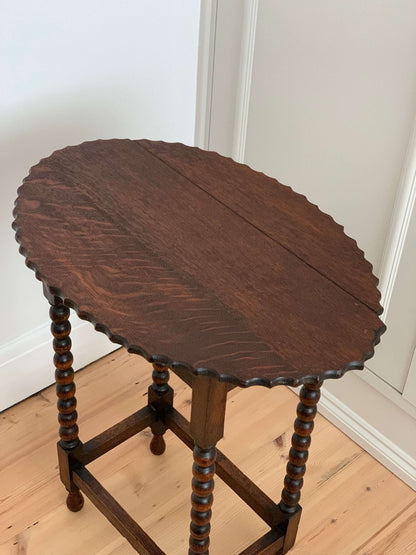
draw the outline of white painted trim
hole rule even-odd
[[[395,389],[388,383],[383,380],[369,368],[365,367],[366,368],[355,375],[370,385],[374,389],[376,390],[389,400],[416,420],[416,405],[411,404],[400,392]]]
[[[29,332],[25,333],[14,339],[4,344],[0,348],[0,371],[5,366],[21,356],[23,352],[28,354],[46,342],[51,342],[50,322],[45,322],[45,323],[33,329]]]
[[[409,369],[408,375],[403,392],[403,398],[413,406],[415,407],[415,413],[416,411],[416,348],[413,353],[412,360]]]
[[[194,135],[195,146],[205,149],[209,149],[212,100],[213,80],[215,53],[216,25],[218,5],[218,0],[201,0],[198,60],[197,87],[196,107],[195,120],[195,137]]]
[[[31,331],[6,344],[0,348],[0,381],[3,385],[0,389],[0,411],[4,410],[13,405],[36,393],[54,382],[54,369],[52,361],[53,353],[49,322]],[[110,342],[105,335],[96,331],[89,322],[80,322],[72,328],[71,337],[73,345],[72,351],[74,355],[74,369],[78,370],[120,347]]]
[[[241,46],[240,67],[237,91],[234,134],[233,137],[233,149],[232,158],[238,162],[244,162],[250,100],[255,46],[258,9],[259,4],[258,0],[245,0]]]
[[[319,412],[345,433],[358,444],[412,488],[416,490],[416,460],[411,457],[405,452],[348,407],[327,390],[323,389],[321,399],[319,405]]]
[[[383,319],[387,320],[388,311],[402,254],[403,248],[416,198],[416,119],[415,119],[407,152],[402,171],[392,215],[391,222],[384,251],[380,269],[380,278],[379,287],[382,296],[381,303],[384,308]]]

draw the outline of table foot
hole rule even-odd
[[[166,444],[163,436],[168,428],[166,424],[166,414],[171,408],[173,404],[173,389],[168,385],[169,375],[168,367],[153,362],[153,368],[152,377],[153,383],[148,389],[148,404],[156,413],[156,418],[150,427],[153,435],[150,445],[150,451],[155,455],[161,455],[165,452]]]
[[[154,434],[152,439],[150,443],[150,450],[153,454],[158,456],[163,454],[164,453],[166,449],[166,444],[162,434],[160,435]]]
[[[77,512],[81,510],[84,504],[84,498],[79,489],[77,491],[69,492],[67,497],[66,504],[69,510],[73,512]]]

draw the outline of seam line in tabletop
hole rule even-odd
[[[12,226],[15,231],[16,239],[20,246],[19,251],[25,257],[27,266],[35,272],[37,278],[55,295],[60,297],[68,307],[73,309],[82,320],[86,320],[93,324],[96,330],[106,335],[113,342],[122,346],[131,352],[139,354],[148,360],[155,356],[170,359],[164,364],[176,371],[173,367],[190,371],[195,374],[206,373],[217,376],[219,380],[241,387],[247,387],[253,385],[261,385],[269,387],[283,383],[295,386],[299,385],[297,378],[291,378],[290,375],[294,370],[291,364],[279,354],[277,350],[266,340],[259,337],[256,330],[249,330],[256,342],[263,345],[266,351],[275,352],[280,360],[280,365],[275,362],[274,367],[278,369],[284,368],[286,373],[276,379],[261,378],[260,373],[252,378],[241,378],[229,371],[219,371],[215,365],[206,364],[211,358],[204,359],[204,364],[196,365],[194,361],[175,358],[160,352],[154,352],[143,342],[136,343],[125,333],[114,332],[114,328],[108,320],[98,318],[95,310],[86,310],[85,306],[81,305],[79,299],[69,294],[68,290],[50,280],[44,271],[33,259],[24,245],[21,234],[21,228],[18,224],[17,203],[21,195],[19,190],[14,211],[14,220]],[[168,267],[170,272],[177,274],[179,279],[192,288],[200,288],[199,283],[192,278],[187,272],[183,272],[179,275],[173,267],[165,260],[152,251],[152,257],[156,256],[159,263]],[[112,224],[123,233],[127,233],[121,218],[113,218],[111,213],[105,210],[101,204],[94,204],[97,212],[103,214],[106,218],[110,218]],[[218,296],[214,295],[216,304],[221,306],[222,310],[235,318],[246,320],[243,314],[222,301]],[[76,187],[81,197],[89,198],[88,192]],[[147,251],[148,247],[142,243],[141,248]],[[212,295],[212,291],[206,290]],[[234,343],[232,340],[227,343]]]
[[[368,308],[379,316],[382,314],[373,308],[367,303],[343,287],[337,282],[311,264],[306,261],[294,251],[276,239],[228,205],[209,192],[203,187],[190,178],[184,175],[166,161],[140,143],[136,139],[135,143],[138,147],[144,150],[170,169],[192,184],[207,195],[230,211],[235,215],[260,232],[266,237],[283,248],[307,266],[353,298]]]

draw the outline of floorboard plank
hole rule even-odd
[[[357,549],[350,555],[411,555],[416,553],[416,501],[414,501],[400,513],[387,525]]]
[[[129,555],[135,551],[87,499],[80,513],[70,513],[65,507],[65,491],[59,480],[56,455],[57,425],[54,387],[52,387],[1,414],[2,455],[0,462],[0,554],[63,555]],[[415,553],[415,527],[416,493],[408,487],[319,414],[313,436],[302,498],[303,514],[293,555],[397,555]],[[150,432],[145,430],[87,466],[90,471],[168,555],[184,554],[188,542],[189,506],[192,453],[170,430],[166,434],[167,449],[162,457],[154,457],[149,450]],[[272,390],[262,388],[236,389],[229,393],[224,439],[219,444],[220,449],[269,496],[276,500],[280,496],[297,401],[296,396],[287,388],[279,387]],[[151,379],[151,367],[143,359],[119,350],[76,374],[80,437],[86,441],[145,405],[147,388]],[[211,551],[213,555],[236,555],[266,532],[269,528],[218,478],[214,494]],[[175,407],[189,419],[191,393],[189,387],[173,375],[170,381],[175,389]]]

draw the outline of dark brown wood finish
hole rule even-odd
[[[209,376],[196,376],[193,381],[192,392],[191,423],[190,431],[193,439],[201,448],[208,448],[215,445],[223,436],[227,394],[227,389],[226,384],[220,383]]]
[[[58,420],[60,424],[59,432],[62,446],[66,449],[73,449],[79,444],[77,418],[78,417],[76,409],[77,401],[75,396],[76,388],[74,380],[74,371],[72,367],[73,359],[71,351],[71,340],[69,335],[71,330],[71,326],[69,320],[70,310],[58,299],[57,304],[50,307],[51,329],[54,339],[53,338],[55,374],[58,413]]]
[[[174,169],[227,206],[252,225],[258,228],[329,279],[378,312],[380,296],[376,288],[378,281],[376,277],[371,274],[372,268],[353,239],[345,235],[343,227],[335,223],[332,217],[320,211],[318,207],[310,203],[306,197],[262,173],[254,171],[246,165],[235,162],[214,152],[207,152],[196,148],[190,149],[179,143],[171,144],[160,141],[139,140],[138,143]],[[332,235],[327,235],[330,226]]]
[[[76,387],[74,382],[73,357],[71,351],[71,341],[70,336],[71,326],[69,320],[70,311],[59,298],[48,296],[51,304],[50,310],[51,328],[53,339],[55,374],[57,401],[60,441],[58,445],[58,456],[61,480],[64,484],[68,492],[66,503],[68,508],[73,512],[81,510],[84,504],[84,499],[79,489],[73,482],[68,455],[80,445],[76,406],[77,402],[75,395]]]
[[[189,553],[206,553],[208,549],[213,487],[215,473],[273,529],[242,553],[255,553],[255,549],[264,549],[264,553],[277,553],[281,546],[284,554],[293,544],[301,512],[300,508],[293,514],[287,514],[245,475],[220,451],[212,447],[206,449],[195,447],[191,432],[191,424],[172,406],[166,415],[166,426],[190,448],[194,450],[192,509],[191,540],[193,547]],[[148,405],[87,442],[67,451],[58,442],[58,454],[61,478],[70,493],[67,504],[72,511],[80,510],[83,505],[83,499],[79,487],[88,495],[93,502],[119,530],[124,535],[129,535],[129,541],[140,552],[144,537],[145,545],[147,536],[140,527],[130,517],[126,519],[123,515],[127,514],[109,494],[85,468],[86,465],[152,424],[156,421],[156,411]],[[223,425],[215,415],[217,434],[222,435]],[[204,378],[203,389],[208,399],[211,388],[208,384]],[[222,389],[228,385],[216,383]],[[207,437],[202,425],[202,436]],[[194,425],[198,430],[198,418]],[[69,503],[72,498],[73,504]]]
[[[208,555],[211,513],[213,499],[215,464],[217,453],[216,444],[223,436],[227,394],[227,385],[218,381],[213,376],[195,376],[193,380],[190,432],[195,444],[193,451],[194,458],[191,503],[192,504],[189,546],[189,555]]]
[[[289,452],[289,461],[287,464],[287,473],[284,482],[284,487],[280,504],[281,510],[287,513],[292,514],[299,510],[300,491],[303,485],[303,479],[306,469],[306,464],[308,457],[308,452],[311,442],[311,435],[314,425],[314,421],[317,411],[317,406],[320,396],[320,384],[307,384],[302,387],[299,395],[300,399],[297,409],[297,417],[294,424],[295,431],[292,437],[292,446]]]
[[[85,494],[100,511],[117,529],[135,549],[140,555],[166,555],[148,535],[117,502],[110,494],[94,477],[84,466],[77,466],[73,471],[75,483]]]
[[[154,422],[155,416],[154,412],[148,405],[88,441],[84,443],[74,450],[73,455],[82,465],[86,465],[109,451],[136,434],[150,426]]]
[[[282,552],[284,538],[284,534],[278,527],[269,531],[250,546],[243,550],[239,555],[280,555]]]
[[[150,445],[151,452],[155,455],[160,455],[165,452],[166,446],[163,436],[167,429],[166,420],[166,413],[173,404],[173,389],[168,385],[169,375],[168,367],[154,363],[152,377],[153,382],[148,391],[148,403],[156,412],[156,420],[153,421],[151,428],[153,435]]]
[[[302,512],[302,508],[300,506],[297,512],[291,514],[286,526],[285,527],[285,532],[282,551],[282,555],[286,554],[293,546],[295,543],[298,528]]]
[[[36,271],[51,307],[60,429],[58,452],[61,479],[68,491],[67,505],[73,512],[83,507],[82,490],[140,554],[163,553],[153,541],[83,466],[149,426],[153,433],[150,451],[160,456],[165,450],[164,433],[169,428],[194,451],[190,545],[189,555],[208,554],[215,472],[272,528],[242,553],[284,554],[293,546],[301,513],[300,496],[322,379],[340,377],[348,370],[362,368],[384,331],[376,281],[363,254],[337,223],[288,187],[221,156],[176,144],[145,141],[113,140],[87,143],[58,151],[35,166],[19,191],[13,226],[28,266]],[[153,382],[148,391],[148,405],[83,445],[78,437],[68,306],[131,352],[145,356],[153,365]],[[227,391],[233,387],[254,385],[303,384],[281,502],[276,505],[215,447],[223,434]],[[192,387],[193,392],[190,424],[173,407],[173,392],[168,384],[170,368]]]
[[[281,510],[277,504],[262,491],[234,464],[217,448],[217,453],[215,466],[217,475],[246,503],[268,524],[272,527],[278,524],[286,522],[288,517]],[[169,427],[179,439],[192,449],[194,444],[190,431],[190,423],[177,411],[174,408],[167,416],[167,422]]]
[[[70,456],[71,450],[64,449],[59,441],[57,446],[59,469],[61,481],[65,486],[68,493],[66,501],[66,504],[69,510],[73,512],[77,512],[81,510],[84,505],[84,499],[78,487],[74,483],[73,479]]]
[[[36,270],[38,278],[47,283],[52,292],[115,341],[159,364],[169,366],[175,371],[212,375],[239,386],[297,384],[341,376],[346,370],[362,368],[385,328],[376,314],[381,312],[372,271],[354,242],[342,234],[342,229],[303,197],[276,182],[229,160],[220,165],[218,156],[187,147],[120,140],[92,142],[58,151],[34,167],[19,192],[14,226],[28,265]],[[247,192],[251,185],[258,204]],[[57,252],[56,244],[66,247]],[[235,192],[233,204],[229,197]]]
[[[212,513],[211,509],[213,502],[214,478],[215,470],[216,448],[212,447],[205,449],[195,446],[193,452],[194,461],[192,472],[193,473],[191,503],[192,504],[189,546],[189,555],[196,555],[198,554],[207,555],[209,551],[210,540],[209,537],[211,528],[210,524]]]

